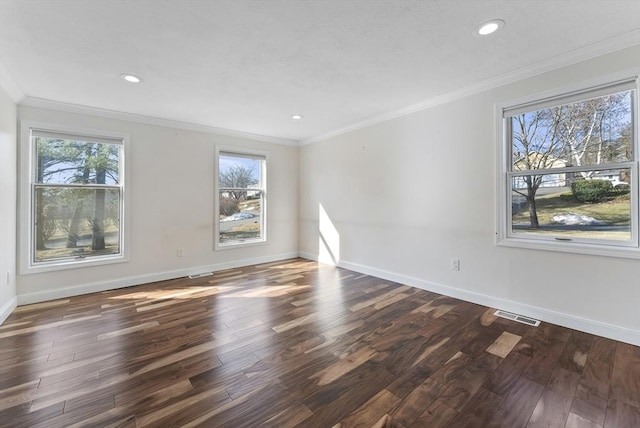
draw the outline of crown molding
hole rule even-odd
[[[81,105],[50,100],[46,99],[26,96],[22,100],[19,106],[24,106],[48,109],[70,113],[89,115],[104,118],[128,121],[132,122],[171,128],[239,138],[290,146],[298,146],[298,141],[233,130],[186,122],[112,110]]]
[[[25,96],[0,62],[0,84],[18,105],[50,109],[71,113],[75,113],[186,130],[246,139],[291,146],[302,146],[315,143],[360,129],[434,107],[541,74],[555,70],[613,52],[640,44],[640,29],[537,62],[527,66],[433,97],[412,105],[363,120],[330,132],[298,141],[198,124],[105,109]]]
[[[565,67],[600,56],[640,44],[640,29],[581,48],[540,61],[518,69],[430,98],[416,104],[376,116],[321,135],[301,140],[299,143],[301,146],[315,143],[350,132],[417,112],[473,95],[502,86]]]
[[[0,61],[0,85],[8,94],[13,101],[17,104],[21,102],[25,97],[25,95],[12,77],[8,71]]]

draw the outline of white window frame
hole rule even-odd
[[[509,101],[495,104],[495,116],[497,168],[496,181],[496,244],[500,246],[596,255],[625,258],[640,259],[640,239],[639,235],[640,219],[640,180],[639,176],[640,146],[638,135],[638,120],[640,89],[638,77],[640,70],[634,69],[596,79]],[[511,181],[514,175],[512,171],[511,142],[508,115],[513,115],[515,111],[532,111],[615,92],[620,86],[634,91],[632,99],[632,111],[633,159],[628,162],[613,164],[617,168],[630,168],[632,173],[631,194],[631,241],[616,242],[594,239],[581,239],[571,240],[557,239],[553,236],[537,236],[512,233],[512,200]],[[547,174],[557,172],[570,172],[571,168],[540,170]],[[604,164],[591,169],[606,169]]]
[[[267,175],[269,167],[269,152],[245,148],[218,146],[215,150],[214,198],[214,250],[223,250],[253,246],[258,245],[263,245],[267,243],[268,219],[268,188]],[[257,239],[251,239],[224,243],[220,243],[220,223],[219,219],[220,205],[220,190],[219,173],[220,157],[221,155],[257,158],[263,159],[263,166],[261,170],[261,193],[262,197],[261,208],[261,237]]]
[[[20,274],[31,274],[119,263],[128,262],[129,246],[129,195],[127,190],[129,186],[128,179],[129,138],[128,134],[112,132],[98,129],[75,127],[53,123],[48,123],[22,120],[20,124],[19,175],[19,201],[18,250],[19,268]],[[74,137],[120,142],[122,146],[119,162],[120,212],[119,236],[120,250],[119,254],[71,258],[35,262],[34,252],[35,204],[36,170],[36,149],[34,140],[32,136],[32,130],[63,134]]]

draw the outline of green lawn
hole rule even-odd
[[[619,196],[609,201],[601,203],[582,203],[570,200],[571,192],[546,195],[536,199],[538,219],[540,224],[553,224],[552,216],[563,213],[571,213],[587,215],[608,224],[621,226],[630,225],[631,208],[629,194]],[[513,223],[529,223],[529,212],[526,208],[513,216]]]
[[[541,229],[513,229],[517,233],[551,235],[571,237],[590,238],[614,240],[627,240],[631,238],[630,229],[622,230],[600,230],[596,228],[590,230],[584,226],[562,230],[551,228],[545,228],[545,226],[556,225],[553,220],[553,216],[564,213],[569,213],[585,215],[606,223],[611,226],[625,226],[630,227],[631,219],[631,207],[629,194],[618,196],[608,201],[600,203],[582,203],[572,200],[570,192],[544,195],[536,199],[538,219]],[[513,216],[513,224],[529,224],[530,220],[528,210],[526,207]]]

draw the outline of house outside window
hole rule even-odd
[[[54,127],[33,127],[23,123],[27,144],[23,144],[23,165],[25,173],[22,209],[27,215],[28,223],[21,226],[22,240],[21,261],[22,272],[63,269],[80,265],[108,263],[124,260],[124,226],[123,222],[124,204],[124,151],[125,137],[68,132]]]
[[[218,172],[216,182],[217,186],[216,211],[217,216],[215,241],[217,249],[232,248],[239,246],[266,242],[266,214],[267,202],[266,173],[267,157],[266,153],[234,150],[217,150],[217,160]]]
[[[639,258],[638,227],[640,222],[638,204],[638,157],[636,79],[631,79],[561,94],[542,97],[498,106],[500,145],[499,172],[498,243],[504,245]]]

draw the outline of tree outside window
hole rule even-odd
[[[48,131],[32,130],[32,140],[35,162],[33,182],[33,241],[32,260],[33,264],[116,255],[121,254],[122,172],[122,140],[117,140],[60,134]]]
[[[507,180],[507,236],[528,239],[548,239],[567,242],[637,246],[637,189],[638,185],[636,143],[634,139],[634,81],[609,87],[535,102],[502,110],[505,128],[505,149],[508,155],[505,176]]]
[[[221,151],[218,155],[218,200],[217,245],[221,246],[264,241],[265,237],[266,179],[266,159],[264,155],[249,154]]]

